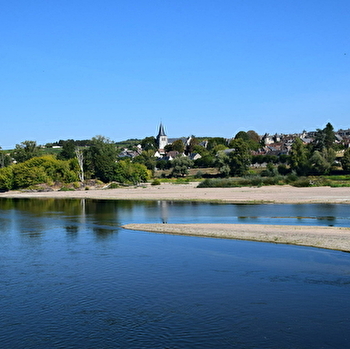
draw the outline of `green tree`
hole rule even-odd
[[[325,145],[326,149],[328,149],[332,148],[333,145],[336,138],[335,139],[335,134],[333,126],[328,122],[326,126],[323,130],[323,131],[325,135]]]
[[[197,138],[193,135],[190,138],[190,140],[187,146],[186,147],[186,152],[185,150],[186,155],[188,155],[192,153],[193,153],[194,149],[195,146],[199,144],[199,142]]]
[[[222,144],[220,144],[216,145],[212,150],[212,152],[214,155],[218,155],[216,154],[226,149],[228,149],[228,147]]]
[[[34,157],[39,156],[40,152],[40,148],[39,147],[35,141],[31,141],[27,140],[26,141],[19,143],[21,144],[16,144],[15,148],[12,154],[13,158],[19,163],[26,161]]]
[[[144,164],[147,168],[149,170],[154,171],[156,164],[155,151],[151,149],[147,150],[142,151],[142,153],[134,158],[133,162],[136,163]]]
[[[178,151],[180,155],[181,154],[184,153],[185,148],[182,140],[180,139],[175,140],[172,144],[172,150],[174,151]]]
[[[172,170],[171,175],[174,177],[183,177],[187,175],[190,167],[193,167],[193,161],[188,158],[184,156],[179,156],[172,160]]]
[[[115,144],[107,138],[102,136],[97,136],[92,138],[90,147],[85,150],[84,155],[84,169],[85,173],[89,173],[92,178],[98,179],[106,183],[114,180],[116,164],[117,154],[117,150]]]
[[[0,190],[2,191],[7,190],[5,191],[13,189],[14,180],[13,171],[13,167],[15,166],[10,166],[6,167],[0,168]]]
[[[235,140],[239,139],[243,139],[242,140],[247,142],[249,141],[249,137],[247,133],[248,132],[243,131],[239,131],[235,136],[234,138]]]
[[[149,177],[149,173],[145,165],[138,163],[133,163],[129,160],[121,160],[116,164],[114,177],[117,182],[124,183],[130,183],[136,185],[142,182],[146,182]]]
[[[151,150],[156,151],[158,147],[157,145],[157,141],[156,141],[155,137],[151,136],[152,137],[147,137],[141,140],[141,146],[143,150]]]
[[[215,156],[217,151],[214,150],[214,148],[218,145],[223,145],[226,149],[227,147],[227,141],[225,138],[219,137],[208,138],[207,149],[208,151],[212,151]]]
[[[230,174],[234,176],[242,176],[248,173],[249,167],[251,163],[251,152],[249,147],[243,139],[238,138],[231,142],[231,144],[233,151],[228,154],[229,160]]]
[[[66,141],[63,141],[63,144],[61,152],[57,155],[57,158],[61,160],[68,160],[76,157],[75,150],[76,146],[75,145],[75,141],[72,139],[70,139]]]
[[[231,140],[228,147],[233,148],[232,143],[235,140],[240,139],[242,140],[248,145],[249,149],[254,150],[258,150],[260,147],[260,138],[256,132],[251,130],[247,132],[243,131],[240,131],[235,135],[234,140]]]
[[[0,146],[0,168],[6,167],[10,165],[11,163],[11,158]]]
[[[344,153],[344,155],[342,159],[341,160],[342,167],[344,171],[350,171],[350,148],[347,148]]]
[[[292,146],[290,156],[290,165],[291,169],[295,171],[298,175],[305,175],[308,173],[309,169],[309,163],[308,159],[309,157],[309,153],[307,149],[300,138],[296,138]]]
[[[229,158],[227,154],[222,150],[217,152],[216,161],[216,166],[218,169],[221,175],[225,177],[228,177],[230,173]]]
[[[326,127],[323,129],[318,129],[316,130],[316,134],[313,142],[313,146],[314,150],[321,150],[324,148],[328,149],[332,147],[334,143],[335,139],[335,134],[334,129],[331,123],[327,123]]]
[[[311,171],[316,173],[317,174],[328,174],[330,171],[335,159],[335,152],[331,149],[327,149],[325,148],[321,151],[317,151],[319,150],[314,151],[311,157],[310,158]]]
[[[50,184],[56,182],[70,183],[78,180],[78,177],[76,169],[71,161],[58,160],[54,157],[50,155],[32,158],[22,163],[13,166],[14,186],[16,188],[24,188],[33,185],[44,183]]]
[[[260,143],[260,139],[261,140],[259,135],[253,130],[249,130],[248,132],[247,130],[247,134],[249,138],[249,140],[250,140],[257,143]]]

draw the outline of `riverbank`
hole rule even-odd
[[[156,200],[179,201],[197,201],[231,203],[286,203],[290,204],[313,203],[333,203],[350,204],[350,187],[337,188],[325,187],[316,187],[300,188],[289,186],[239,187],[241,188],[197,188],[198,183],[194,182],[187,184],[181,184],[163,183],[158,186],[154,186],[147,184],[137,187],[129,187],[113,189],[96,189],[76,191],[23,192],[15,191],[0,193],[0,198],[78,198],[101,199],[126,200]]]
[[[194,201],[232,203],[251,203],[306,204],[311,203],[350,204],[350,187],[340,188],[320,187],[300,188],[285,186],[247,187],[235,188],[195,188],[199,183],[179,184],[163,183],[159,186],[152,186],[148,184],[143,186],[112,189],[96,189],[77,191],[23,192],[13,192],[0,193],[0,198],[43,198],[66,199],[64,198],[111,200],[143,200]],[[350,252],[350,228],[290,226],[223,224],[147,224],[137,225],[133,224],[124,227],[128,229],[141,230],[164,233],[248,240],[309,246],[331,249]]]
[[[194,236],[231,239],[276,243],[297,245],[329,249],[350,252],[350,228],[346,228],[311,226],[292,226],[272,225],[250,224],[128,224],[123,226],[124,229],[153,232],[156,233]]]

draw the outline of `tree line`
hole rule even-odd
[[[134,163],[129,160],[118,160],[118,153],[114,143],[107,138],[100,136],[96,136],[89,141],[89,146],[83,147],[78,147],[72,139],[64,142],[62,150],[58,155],[42,155],[41,148],[37,145],[35,141],[25,141],[15,147],[11,155],[5,155],[7,160],[3,161],[3,165],[0,169],[0,190],[6,190],[19,189],[31,187],[43,183],[51,184],[58,183],[67,183],[82,182],[86,179],[95,179],[105,183],[116,182],[123,184],[138,184],[146,181],[150,178],[150,174],[145,165],[138,163]],[[16,161],[12,164],[12,157]],[[1,154],[6,154],[2,150]]]
[[[266,177],[294,173],[298,176],[317,175],[329,174],[334,168],[341,168],[345,171],[350,171],[350,148],[344,150],[344,156],[336,162],[336,151],[340,148],[335,142],[335,133],[332,125],[328,123],[324,129],[318,129],[312,142],[306,145],[299,137],[295,139],[288,155],[284,154],[276,155],[254,155],[254,152],[263,146],[257,133],[251,130],[247,132],[239,131],[232,140],[219,137],[206,138],[205,145],[201,140],[192,135],[187,145],[180,139],[166,146],[166,152],[175,151],[180,155],[171,161],[156,158],[157,145],[155,137],[147,137],[142,140],[130,140],[131,145],[135,141],[141,145],[142,151],[132,159],[119,157],[119,150],[115,143],[109,139],[102,136],[96,136],[89,140],[80,141],[68,140],[56,142],[62,147],[57,154],[43,154],[42,148],[37,145],[35,141],[26,141],[16,145],[15,149],[9,154],[0,149],[0,189],[5,190],[26,188],[42,183],[62,183],[83,182],[90,179],[98,180],[105,183],[116,182],[123,184],[136,184],[144,182],[151,178],[154,174],[155,169],[170,170],[170,177],[183,177],[187,175],[190,168],[208,168],[216,168],[220,177],[245,176],[252,172],[251,164],[265,164],[266,166],[259,174]],[[202,155],[199,159],[193,160],[183,154],[190,155],[195,153]]]

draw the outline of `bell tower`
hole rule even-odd
[[[158,148],[160,149],[164,149],[164,148],[168,143],[168,138],[166,134],[165,133],[163,124],[161,123],[159,127],[159,131],[157,136],[157,140]]]

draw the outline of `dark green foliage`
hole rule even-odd
[[[128,160],[123,161],[119,161],[116,165],[114,175],[114,180],[120,183],[131,184],[137,185],[137,184],[148,181],[149,174],[145,165],[137,163],[133,163]]]
[[[7,191],[13,189],[13,184],[14,180],[13,169],[14,165],[12,166],[11,166],[0,168],[0,190],[2,191],[6,190]]]
[[[241,139],[237,139],[230,143],[232,144],[233,151],[228,154],[228,163],[230,170],[230,175],[235,176],[242,176],[248,173],[249,168],[251,161],[251,153],[249,148],[245,142]]]
[[[121,186],[117,183],[111,183],[108,187],[108,189],[116,189],[120,187]]]
[[[250,141],[249,140],[249,137],[247,133],[248,132],[243,131],[240,131],[235,135],[234,139],[241,139],[246,142]]]
[[[197,186],[199,188],[220,188],[241,187],[248,186],[259,187],[263,185],[275,185],[280,184],[282,179],[278,176],[274,177],[268,177],[264,178],[259,176],[249,176],[251,177],[239,178],[215,179],[206,179]]]
[[[76,149],[75,141],[71,139],[70,140],[64,141],[63,142],[62,150],[61,151],[57,156],[58,159],[63,160],[68,160],[74,158],[75,158],[75,147]]]
[[[115,144],[108,139],[102,136],[97,136],[91,139],[91,146],[84,151],[84,169],[85,173],[89,173],[92,178],[98,179],[105,183],[113,181],[114,179],[116,167],[117,151]]]
[[[170,169],[171,167],[171,161],[161,159],[156,161],[156,167],[161,170],[163,170]]]
[[[199,142],[195,136],[193,135],[192,135],[188,145],[186,146],[185,153],[188,155],[194,152],[194,148],[199,144]],[[176,150],[175,148],[174,150]]]
[[[310,166],[309,159],[309,152],[308,150],[300,138],[296,138],[292,146],[290,157],[290,165],[291,169],[295,171],[299,175],[305,175],[309,172]]]
[[[3,151],[0,146],[0,168],[2,168],[10,165],[11,163],[11,156],[6,153],[8,152]]]
[[[195,175],[194,177],[197,178],[202,178],[203,176],[203,175],[202,171],[198,171]]]
[[[190,167],[193,167],[193,161],[188,158],[183,156],[184,157],[178,157],[173,160],[172,161],[172,170],[171,175],[174,177],[183,177],[188,174],[188,171]]]
[[[335,134],[334,129],[331,123],[327,123],[326,127],[323,129],[317,129],[315,137],[313,144],[314,150],[323,150],[323,148],[330,149],[333,145],[336,138],[335,139]]]
[[[302,177],[298,179],[297,180],[292,182],[291,185],[295,187],[311,187],[312,185],[312,183],[308,177]]]
[[[350,171],[350,148],[348,148],[344,153],[344,155],[342,159],[341,160],[342,167],[344,171]]]
[[[152,183],[151,184],[152,186],[161,185],[161,183],[159,179],[154,179]]]
[[[244,141],[250,150],[258,150],[260,147],[260,138],[256,132],[252,130],[251,130],[247,132],[243,131],[240,131],[235,135],[234,140],[240,139]],[[229,147],[232,148],[233,148],[232,141],[229,143]]]
[[[45,183],[50,184],[56,182],[70,183],[78,180],[78,178],[74,163],[70,161],[66,161],[58,160],[51,156],[44,156],[40,157],[35,157],[21,163],[0,169],[0,188],[6,189],[8,190],[25,188],[39,184]]]
[[[147,150],[145,150],[138,156],[134,158],[133,162],[136,163],[144,164],[150,171],[154,171],[154,170],[156,166],[156,158],[154,157],[155,151],[151,149]]]
[[[194,167],[214,167],[215,165],[215,158],[213,155],[209,154],[207,154],[198,159],[194,160]]]
[[[290,171],[285,164],[279,164],[277,170],[280,175],[287,175]]]
[[[184,145],[183,141],[180,139],[178,139],[174,141],[171,146],[172,146],[172,150],[174,151],[178,151],[180,154],[184,153],[185,148]]]
[[[223,145],[226,149],[228,144],[226,139],[221,137],[213,137],[208,139],[207,150],[212,152],[217,145]],[[216,152],[216,150],[214,154],[215,156]]]
[[[156,137],[150,136],[152,137],[147,137],[142,140],[141,143],[140,143],[143,150],[151,150],[156,151],[157,147],[157,142],[155,138]]]
[[[28,141],[28,140],[16,145],[14,150],[12,154],[13,158],[19,163],[24,162],[34,157],[39,156],[40,152],[40,148],[39,147],[35,141]]]
[[[263,177],[273,177],[278,175],[278,171],[277,170],[272,163],[268,163],[266,169],[262,171],[260,175]]]

